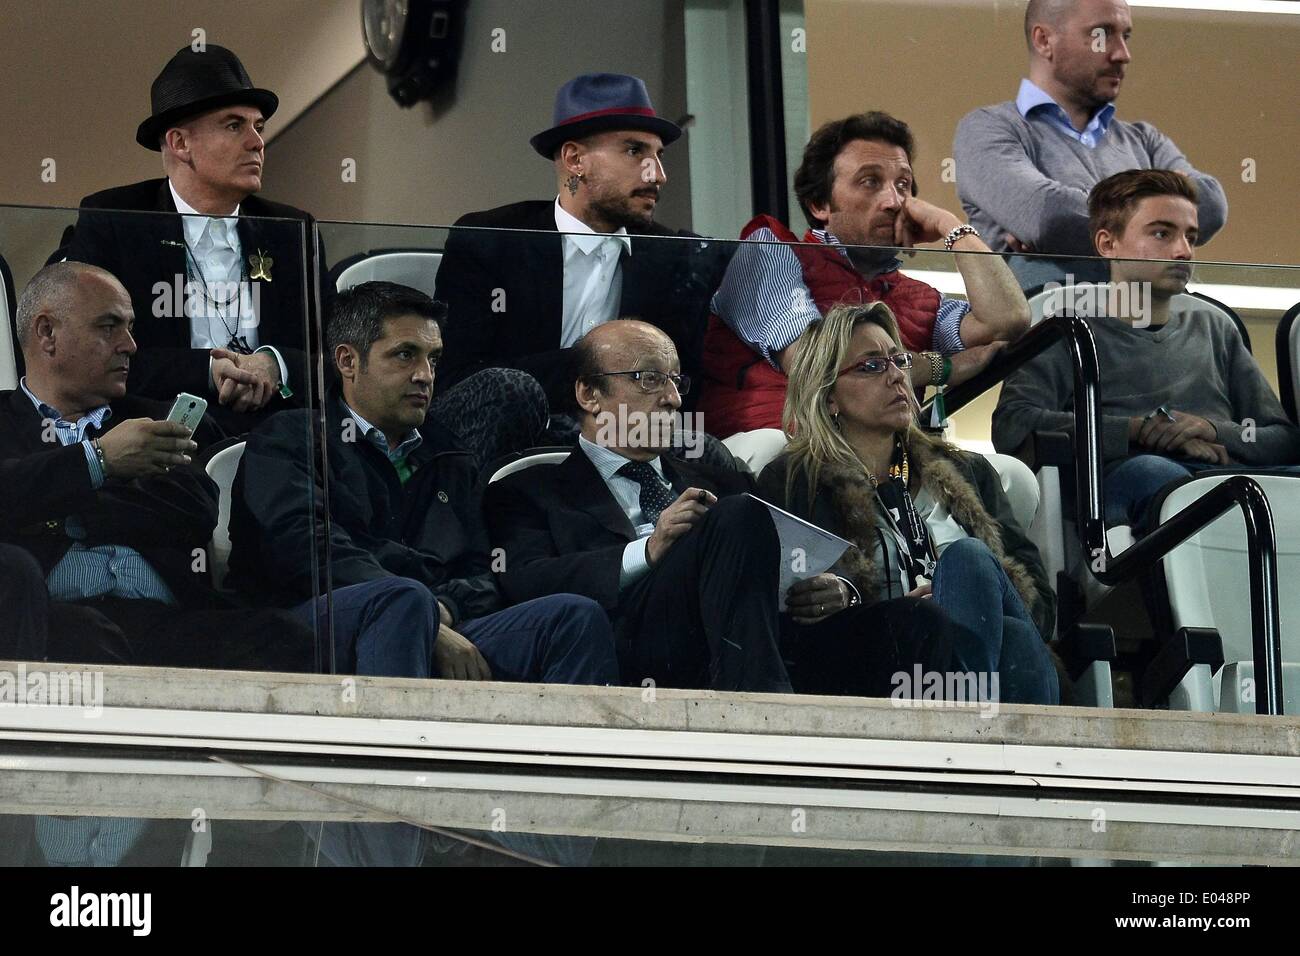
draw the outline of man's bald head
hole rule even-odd
[[[676,359],[676,350],[671,338],[657,327],[637,319],[617,319],[600,325],[585,334],[575,345],[577,364],[577,379],[582,380],[594,380],[603,372],[629,370],[637,367],[637,362],[648,353],[660,354],[667,358]]]
[[[18,333],[26,364],[26,384],[37,396],[74,422],[79,415],[125,396],[130,362],[137,349],[131,331],[134,319],[131,297],[111,272],[79,262],[63,262],[46,266],[29,282],[20,299],[17,311]]]
[[[1049,27],[1056,32],[1061,30],[1071,9],[1075,4],[1075,0],[1029,0],[1025,13],[1024,30],[1027,45],[1032,49],[1032,38],[1033,28],[1039,24]]]
[[[633,319],[624,319],[607,322],[589,331],[576,345],[577,375],[574,390],[575,403],[581,412],[582,434],[587,440],[634,460],[647,461],[673,445],[678,426],[676,414],[688,385],[680,375],[680,361],[671,338],[655,326]]]
[[[18,343],[24,350],[24,357],[30,359],[28,348],[37,317],[41,315],[63,318],[74,312],[81,297],[94,287],[108,285],[125,297],[125,290],[115,276],[100,267],[80,262],[65,261],[47,265],[30,280],[17,301],[16,320]]]

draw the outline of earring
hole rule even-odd
[[[566,186],[572,196],[577,194],[579,183],[583,177],[578,174],[571,174],[566,181]]]
[[[833,427],[838,431],[840,431],[839,413],[837,412],[832,412],[831,416]]]

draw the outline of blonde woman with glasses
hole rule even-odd
[[[793,616],[786,649],[796,690],[827,693],[846,692],[841,674],[850,664],[858,668],[856,679],[874,689],[890,681],[892,696],[923,694],[908,672],[913,661],[933,663],[948,640],[950,657],[934,669],[978,675],[981,695],[1006,702],[1059,703],[1059,678],[1045,640],[1052,632],[1056,602],[1037,550],[1015,521],[996,472],[986,460],[924,433],[916,425],[918,409],[909,374],[914,355],[903,350],[894,315],[880,302],[865,305],[840,305],[810,325],[791,368],[782,424],[790,440],[784,452],[763,470],[758,486],[763,497],[854,543],[832,571],[792,588],[788,601]],[[867,658],[855,664],[852,647]]]

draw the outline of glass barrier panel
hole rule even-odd
[[[106,664],[311,672],[332,669],[328,628],[304,608],[314,606],[328,593],[317,576],[325,543],[313,515],[322,501],[307,464],[318,454],[312,422],[320,401],[316,268],[305,222],[247,217],[228,220],[153,212],[0,206],[0,253],[7,265],[0,367],[4,414],[2,461],[6,488],[0,543],[14,595],[4,603],[1,657],[26,668],[23,686],[10,689],[27,703],[83,677],[94,688],[94,666]]]
[[[492,774],[427,762],[415,770],[401,763],[361,766],[303,761],[214,764],[196,752],[173,751],[166,761],[103,755],[103,747],[83,746],[52,752],[9,753],[0,748],[9,768],[0,783],[0,866],[190,867],[745,866],[941,867],[1222,866],[1277,865],[1295,861],[1285,836],[1295,810],[1195,805],[1151,797],[1112,800],[1082,791],[982,793],[932,781],[908,792],[872,784],[829,790],[769,777],[759,784],[714,778],[662,781],[631,774],[610,777]]]

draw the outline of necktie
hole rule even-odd
[[[656,471],[648,462],[629,462],[618,469],[618,474],[635,481],[640,485],[639,503],[646,521],[652,523],[656,522],[663,511],[674,501],[676,496],[670,488],[666,487]]]

